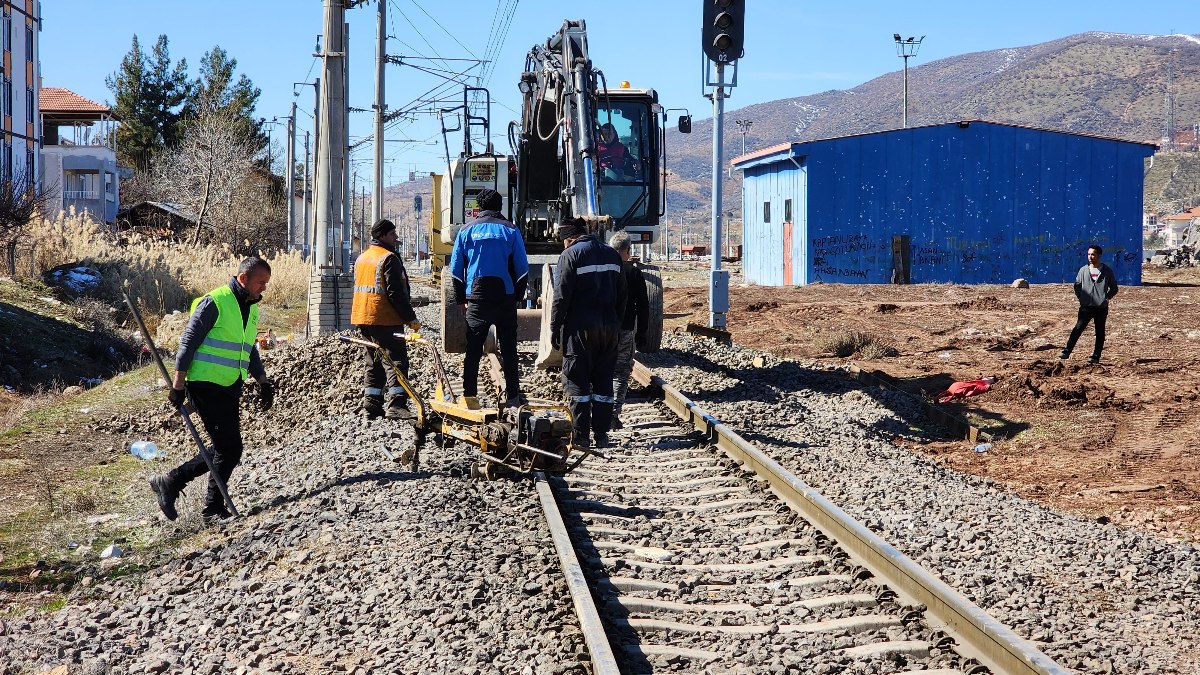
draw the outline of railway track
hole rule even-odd
[[[639,364],[634,376],[662,399],[626,404],[624,429],[612,434],[619,445],[606,460],[592,460],[565,476],[540,477],[538,488],[589,647],[594,673],[711,672],[765,673],[854,672],[887,673],[1066,673],[1061,667],[865,528]]]

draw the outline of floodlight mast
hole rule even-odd
[[[925,37],[924,35],[919,38],[910,37],[902,39],[900,33],[894,33],[894,41],[896,45],[897,55],[903,59],[904,66],[903,71],[903,95],[902,128],[908,128],[908,59],[916,55]]]

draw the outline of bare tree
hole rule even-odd
[[[258,148],[257,137],[240,123],[236,111],[225,109],[204,110],[196,117],[187,121],[179,146],[164,151],[154,161],[152,171],[155,197],[162,201],[174,203],[191,212],[197,223],[190,242],[195,246],[204,231],[211,240],[228,244],[234,251],[247,253],[267,251],[285,245],[286,209],[280,181],[253,159]]]
[[[44,213],[47,206],[57,197],[57,189],[48,190],[34,181],[28,167],[22,166],[8,175],[0,175],[0,242],[4,245],[6,252],[6,265],[8,276],[16,275],[16,252],[19,241],[30,221]]]
[[[239,132],[232,113],[212,109],[189,121],[179,145],[162,153],[154,160],[152,170],[159,199],[180,205],[192,212],[197,226],[192,237],[192,245],[198,242],[201,231],[207,228],[219,239],[221,227],[229,221],[226,212],[231,208],[237,194],[253,170],[253,144],[244,132]]]

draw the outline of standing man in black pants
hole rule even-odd
[[[369,246],[356,260],[351,323],[358,327],[363,339],[379,345],[407,378],[409,366],[406,343],[397,333],[402,333],[405,325],[415,331],[421,328],[411,303],[410,285],[403,263],[395,252],[398,236],[394,222],[381,218],[371,228],[372,239]],[[410,420],[415,417],[406,407],[408,397],[393,371],[386,366],[375,348],[365,348],[364,411],[369,420],[385,414],[383,407],[385,382],[389,399],[386,415],[389,419]]]
[[[611,236],[609,244],[621,257],[623,274],[627,290],[627,300],[621,325],[614,376],[614,404],[610,429],[623,429],[620,416],[627,391],[632,370],[635,351],[644,351],[646,347],[649,318],[648,295],[646,283],[643,274],[632,258],[632,242],[627,232],[619,231]]]
[[[512,407],[522,403],[517,356],[517,303],[526,295],[529,267],[523,240],[515,225],[502,216],[503,197],[492,189],[483,189],[476,197],[479,212],[477,217],[462,227],[456,236],[450,264],[456,302],[464,313],[467,329],[467,340],[463,371],[463,403],[469,407],[477,407],[479,365],[490,326],[495,326],[505,380],[505,406]]]
[[[551,309],[551,338],[553,346],[563,350],[562,376],[574,424],[574,446],[590,447],[589,428],[598,448],[608,447],[613,407],[613,377],[616,363],[619,335],[626,302],[626,287],[621,257],[615,250],[587,232],[584,222],[577,218],[564,220],[557,233],[565,248],[558,261],[554,303]]]
[[[245,379],[253,377],[260,387],[260,403],[263,411],[269,410],[274,401],[274,384],[268,380],[255,343],[260,301],[272,274],[269,264],[254,256],[241,261],[236,276],[226,285],[213,290],[194,301],[189,321],[181,338],[175,364],[175,377],[167,398],[176,409],[185,402],[185,388],[210,438],[213,465],[227,485],[233,470],[239,464],[243,449],[240,428],[239,404]],[[198,455],[168,473],[151,479],[150,486],[164,515],[171,521],[178,517],[175,503],[182,488],[190,481],[209,471],[202,457]],[[202,514],[206,522],[213,522],[230,516],[215,480],[211,476]]]
[[[1081,335],[1090,321],[1094,321],[1096,335],[1093,353],[1088,359],[1088,363],[1099,364],[1105,339],[1106,323],[1109,309],[1108,302],[1119,292],[1115,275],[1111,268],[1100,261],[1103,251],[1099,245],[1094,244],[1089,246],[1087,255],[1088,263],[1079,269],[1074,286],[1074,291],[1079,303],[1077,322],[1070,335],[1067,343],[1060,355],[1060,359],[1065,360],[1069,358]]]

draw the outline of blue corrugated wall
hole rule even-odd
[[[892,235],[910,235],[911,282],[1005,283],[1020,277],[1035,283],[1070,282],[1086,259],[1086,247],[1094,241],[1105,248],[1104,258],[1124,284],[1140,284],[1143,159],[1154,151],[1150,145],[974,121],[965,126],[947,124],[791,145],[794,163],[787,152],[745,164],[743,209],[744,235],[744,269],[747,282],[765,285],[785,284],[785,258],[791,256],[791,284],[815,282],[888,283],[892,280]],[[791,247],[785,250],[784,200],[792,199]],[[763,201],[771,202],[771,223],[764,223]]]

